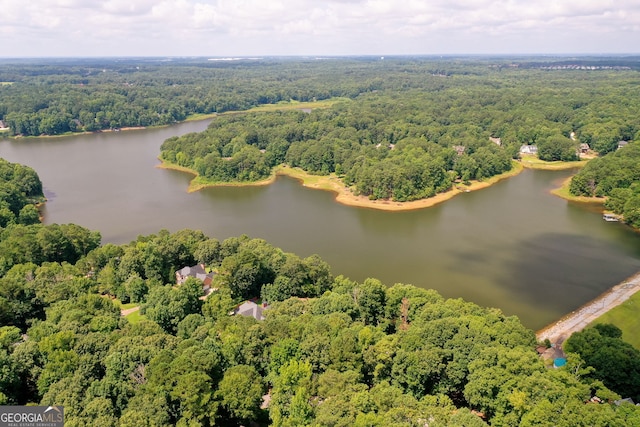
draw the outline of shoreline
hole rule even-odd
[[[606,202],[606,198],[594,197],[580,196],[576,196],[572,195],[569,191],[571,181],[574,176],[570,176],[563,181],[560,187],[550,190],[550,193],[556,196],[572,202],[598,204],[602,205]]]
[[[620,283],[614,286],[597,297],[568,314],[565,315],[555,322],[548,325],[536,332],[536,337],[538,342],[542,342],[546,339],[555,344],[560,344],[569,337],[572,333],[580,331],[592,323],[598,318],[610,310],[626,301],[637,292],[640,291],[640,271]]]
[[[7,138],[15,140],[20,140],[41,139],[43,138],[50,139],[88,135],[104,133],[125,132],[139,130],[152,129],[166,127],[172,125],[159,125],[157,126],[134,126],[118,128],[106,129],[99,130],[93,131],[71,132],[63,133],[64,134],[50,135],[45,134],[39,135],[28,135],[30,136],[16,135],[10,136]]]
[[[261,181],[236,183],[210,183],[198,181],[199,175],[194,170],[165,162],[160,159],[161,163],[155,167],[163,169],[175,170],[188,173],[194,176],[189,185],[187,192],[191,193],[204,188],[230,186],[262,186],[272,184],[278,176],[287,176],[298,180],[304,187],[332,192],[336,194],[335,201],[347,206],[367,208],[389,211],[403,211],[427,208],[451,199],[457,195],[486,188],[500,181],[517,175],[523,171],[524,167],[518,162],[514,161],[512,170],[490,178],[485,181],[473,181],[470,185],[456,184],[447,192],[439,193],[432,197],[408,202],[397,202],[389,200],[372,200],[367,197],[353,194],[352,189],[348,187],[335,175],[324,176],[312,175],[300,169],[282,165],[277,166],[269,177]]]
[[[267,112],[280,111],[303,110],[324,109],[329,108],[339,102],[347,102],[352,101],[348,98],[342,97],[336,97],[318,101],[292,101],[273,104],[263,104],[244,110],[239,110],[225,111],[220,113],[194,114],[187,117],[183,120],[169,124],[146,126],[129,126],[117,128],[104,129],[93,131],[67,132],[63,134],[51,135],[28,135],[30,136],[17,135],[9,136],[10,139],[54,138],[112,132],[152,129],[167,127],[182,123],[206,120],[214,118],[218,116],[240,114],[255,112]],[[9,132],[11,128],[0,128],[0,132]]]

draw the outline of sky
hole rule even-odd
[[[456,54],[610,54],[640,53],[640,1],[636,0],[0,0],[0,57],[165,56],[205,56],[212,57],[305,55],[411,55]]]

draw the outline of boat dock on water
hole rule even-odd
[[[616,222],[620,221],[620,217],[618,215],[609,213],[605,213],[604,215],[603,213],[603,218],[605,221],[612,222]]]

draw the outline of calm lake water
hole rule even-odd
[[[243,234],[263,238],[287,251],[306,256],[317,253],[332,266],[332,272],[360,281],[368,277],[378,278],[386,284],[407,283],[437,290],[446,297],[459,297],[487,306],[498,307],[508,314],[518,315],[526,326],[537,329],[571,311],[640,270],[640,236],[621,224],[604,222],[596,209],[570,203],[549,194],[549,190],[568,176],[570,172],[529,171],[481,191],[462,194],[443,204],[423,210],[404,212],[388,212],[343,206],[334,202],[333,194],[302,187],[297,181],[282,177],[270,186],[213,188],[190,194],[186,192],[190,175],[156,168],[160,145],[167,137],[205,129],[208,122],[189,122],[166,128],[48,139],[0,140],[0,157],[34,167],[42,179],[48,199],[44,212],[45,223],[75,223],[101,232],[104,242],[123,243],[164,228],[174,231],[184,228],[200,229],[210,236],[220,239]]]

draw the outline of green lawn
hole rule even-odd
[[[592,323],[592,325],[599,323],[612,323],[623,331],[622,339],[640,350],[640,335],[638,332],[640,329],[640,292],[638,292],[622,304],[609,311]]]
[[[122,310],[130,309],[139,305],[138,303],[131,303],[123,304],[119,299],[115,298],[113,298],[112,301],[114,304]]]
[[[530,155],[526,154],[521,156],[521,162],[525,167],[533,169],[548,170],[561,170],[577,168],[584,167],[589,160],[567,161],[568,162],[559,161],[546,161],[539,159],[537,155]]]
[[[146,317],[138,310],[126,316],[126,318],[130,323],[134,324],[146,319]]]
[[[275,104],[263,104],[246,110],[234,111],[228,111],[218,114],[214,113],[208,114],[194,114],[188,117],[186,121],[192,121],[215,117],[221,115],[229,115],[253,112],[264,112],[283,111],[309,109],[322,109],[329,108],[339,102],[350,102],[350,98],[338,97],[327,99],[327,100],[303,102],[293,100],[289,101],[282,101]]]

